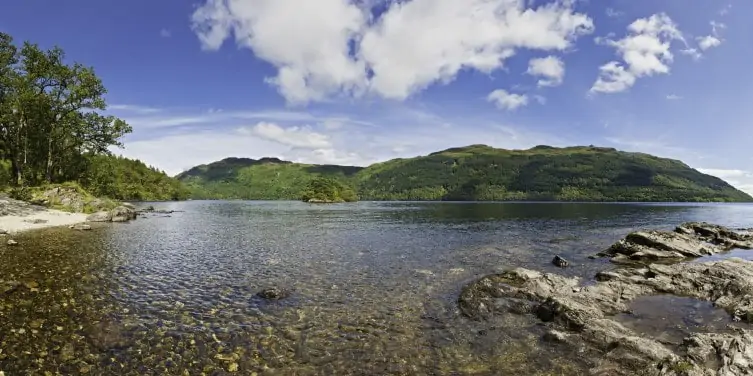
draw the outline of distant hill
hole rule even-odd
[[[391,160],[366,167],[298,164],[273,158],[254,159],[230,158],[193,168],[177,176],[189,189],[191,196],[198,199],[299,199],[303,190],[312,179],[319,176],[335,179],[355,189],[361,200],[487,200],[632,201],[729,202],[753,201],[752,197],[716,177],[704,174],[677,160],[662,158],[642,153],[625,152],[610,148],[583,146],[559,148],[542,145],[526,150],[510,150],[493,148],[485,145],[472,145],[464,147],[453,148],[413,158]]]

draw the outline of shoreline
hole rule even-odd
[[[9,235],[13,235],[24,232],[54,227],[70,226],[85,223],[88,215],[83,213],[71,213],[32,204],[8,198],[0,199],[0,229]]]

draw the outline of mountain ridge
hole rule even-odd
[[[189,187],[192,198],[219,199],[297,199],[304,186],[316,176],[334,178],[354,188],[364,200],[453,200],[508,201],[512,200],[573,201],[608,201],[753,202],[753,197],[735,188],[720,178],[703,173],[678,160],[590,145],[562,147],[538,145],[528,149],[501,149],[482,144],[472,144],[408,158],[398,158],[363,166],[322,165],[298,163],[270,157],[257,159],[232,157],[194,167],[175,176]]]

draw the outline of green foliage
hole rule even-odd
[[[196,167],[178,176],[189,188],[191,197],[210,199],[297,199],[303,196],[303,190],[312,179],[321,176],[355,187],[361,199],[376,200],[455,200],[510,201],[540,200],[545,201],[586,201],[721,202],[753,201],[751,197],[718,178],[698,172],[679,161],[652,156],[647,154],[622,152],[611,148],[589,147],[557,148],[543,145],[526,150],[497,149],[484,145],[472,145],[466,147],[454,148],[411,159],[395,159],[363,168],[347,166],[319,166],[299,164],[272,159],[255,160],[234,158]]]
[[[78,180],[87,191],[98,197],[105,197],[118,200],[152,201],[181,200],[188,198],[188,190],[176,179],[170,177],[160,170],[146,165],[141,161],[105,155],[91,155],[86,157],[85,168]]]
[[[266,158],[258,160],[235,158],[229,158],[206,165],[197,166],[177,176],[185,185],[194,199],[236,199],[259,200],[274,200],[278,199],[299,200],[310,181],[318,176],[327,177],[342,182],[347,182],[361,168],[345,166],[320,166],[291,163],[274,158]]]
[[[354,190],[339,181],[330,178],[322,177],[317,177],[309,181],[301,196],[302,201],[307,202],[321,202],[325,203],[346,202],[354,202],[358,200],[358,198]]]
[[[33,193],[23,187],[38,187],[37,191],[47,189],[60,183],[72,181],[80,184],[82,188],[94,195],[119,200],[170,200],[187,198],[188,191],[181,183],[162,172],[137,161],[110,156],[110,146],[122,146],[120,138],[131,131],[131,127],[120,119],[99,114],[107,108],[104,99],[107,90],[91,68],[77,63],[66,64],[64,51],[56,47],[46,51],[27,41],[20,47],[13,44],[13,40],[8,34],[0,33],[0,189],[12,186],[11,195],[24,200],[32,199]]]
[[[82,171],[82,163],[85,154],[108,154],[110,146],[121,146],[119,139],[132,130],[123,120],[99,114],[107,108],[104,99],[107,90],[91,68],[77,63],[66,64],[64,51],[57,47],[44,51],[35,44],[25,42],[20,48],[13,44],[13,40],[8,34],[0,33],[0,159],[9,162],[12,177],[9,182],[16,186],[33,186],[77,179]]]

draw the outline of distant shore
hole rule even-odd
[[[29,203],[8,198],[0,198],[0,230],[10,234],[53,227],[68,226],[79,224],[86,222],[87,214],[81,213],[72,213],[51,209],[41,206],[29,204]]]

